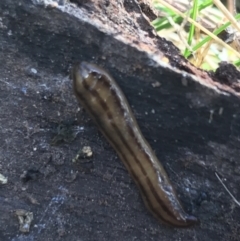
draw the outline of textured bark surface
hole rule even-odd
[[[132,240],[145,241],[156,240],[167,241],[172,240],[199,241],[220,240],[239,240],[240,224],[240,210],[215,176],[216,171],[236,199],[240,200],[239,184],[240,180],[240,103],[238,89],[230,87],[231,81],[217,81],[217,76],[233,76],[226,74],[213,75],[214,81],[207,74],[191,65],[180,56],[177,49],[169,42],[154,35],[152,29],[135,1],[109,1],[99,0],[66,2],[58,5],[48,2],[24,0],[0,0],[0,105],[0,173],[9,179],[6,185],[0,184],[0,240],[24,241],[77,240],[107,240],[124,241]],[[106,68],[114,77],[122,88],[135,114],[143,133],[164,166],[181,200],[186,211],[198,217],[201,222],[199,226],[184,230],[167,227],[156,220],[146,209],[135,185],[114,151],[102,136],[88,116],[78,105],[72,92],[71,82],[68,77],[68,70],[73,62],[82,60],[96,63]],[[28,233],[24,234],[19,229],[19,221],[15,211],[20,209],[32,212],[34,217]],[[90,146],[93,152],[93,158],[75,163],[71,161],[83,146]],[[57,138],[63,141],[57,145],[51,145],[52,140]],[[239,78],[237,71],[234,75],[236,85]],[[152,87],[157,80],[161,85],[157,87]]]

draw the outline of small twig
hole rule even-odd
[[[213,41],[213,39],[212,39],[206,44],[205,48],[203,45],[202,51],[200,48],[199,51],[197,53],[198,55],[196,63],[195,61],[195,66],[200,67],[203,62],[203,61],[207,55],[208,52],[211,45]]]
[[[215,173],[215,174],[218,179],[228,193],[232,198],[235,203],[239,206],[240,206],[240,201],[239,203],[236,199],[228,189],[220,178],[216,172]]]
[[[237,14],[236,7],[236,0],[227,0],[227,8],[229,12],[233,15],[236,15]]]
[[[221,2],[222,1],[217,0],[213,0],[214,4],[220,9],[229,21],[231,21],[232,25],[239,31],[240,31],[240,26],[236,20],[233,16],[231,12],[229,12],[226,8]]]

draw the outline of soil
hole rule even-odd
[[[55,2],[38,0],[0,0],[0,134],[0,174],[7,178],[7,183],[0,184],[0,240],[23,241],[50,241],[67,240],[100,241],[108,240],[123,241],[178,240],[193,241],[225,240],[239,241],[240,223],[240,212],[239,205],[227,192],[217,177],[216,172],[237,201],[240,200],[240,158],[240,123],[239,72],[236,68],[223,62],[215,73],[209,73],[196,68],[181,56],[178,49],[170,42],[156,35],[149,23],[154,12],[147,8],[149,1],[116,1],[102,0],[80,1],[76,0]],[[200,224],[187,229],[180,229],[166,226],[154,218],[145,207],[140,195],[139,191],[115,152],[100,133],[88,115],[77,102],[73,94],[71,81],[69,77],[69,69],[74,62],[82,60],[99,64],[109,71],[119,84],[129,101],[143,134],[153,149],[166,170],[184,208],[187,212],[199,218]],[[93,155],[88,157],[80,151],[84,146],[90,146]],[[77,161],[72,162],[78,153]]]

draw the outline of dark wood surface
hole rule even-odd
[[[118,241],[183,240],[187,241],[232,240],[239,241],[240,221],[240,210],[215,176],[216,171],[237,200],[240,200],[239,182],[240,178],[240,107],[239,94],[230,87],[213,81],[207,74],[187,63],[172,44],[161,38],[156,38],[134,2],[122,1],[90,1],[81,5],[74,5],[68,2],[59,7],[37,4],[42,1],[28,1],[0,0],[1,21],[0,36],[0,157],[0,173],[8,178],[8,183],[0,186],[0,240],[25,241],[31,240],[38,241],[62,240],[93,241],[113,240]],[[88,116],[78,105],[73,95],[71,83],[68,77],[68,70],[73,62],[82,60],[96,63],[106,68],[114,77],[122,88],[135,114],[143,133],[164,166],[181,200],[186,211],[198,217],[201,222],[199,226],[183,230],[165,226],[158,222],[146,209],[139,194],[138,190],[114,151],[102,136]],[[25,234],[19,231],[19,222],[15,212],[20,209],[32,212],[34,216],[29,233]],[[76,163],[71,162],[82,146],[91,146],[93,158]],[[62,142],[57,145],[51,145],[51,141],[57,134],[60,126],[65,128],[77,136],[71,139],[62,137]],[[176,68],[166,67],[166,60],[163,56],[169,57],[169,63]],[[152,87],[156,80],[160,83],[160,87]],[[195,77],[182,70],[194,73]]]

